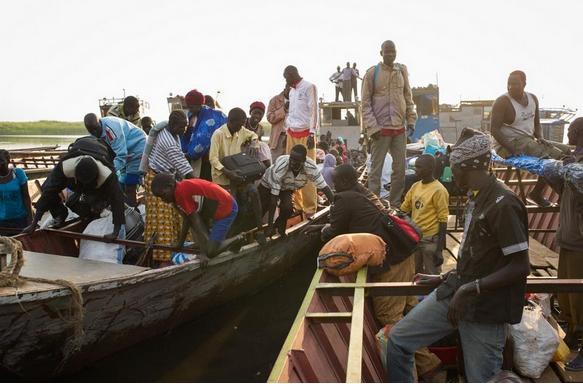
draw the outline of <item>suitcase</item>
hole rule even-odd
[[[222,164],[229,170],[237,170],[242,177],[247,181],[253,181],[261,178],[265,171],[265,165],[257,159],[245,153],[240,153],[233,155],[224,157],[222,160]]]

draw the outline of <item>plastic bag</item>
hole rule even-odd
[[[92,260],[119,264],[123,264],[123,259],[125,255],[125,246],[112,243],[106,243],[89,240],[81,240],[79,248],[79,259]],[[107,216],[91,221],[82,233],[100,236],[113,232],[114,226],[111,217]],[[121,239],[125,238],[125,226],[122,226],[119,236]]]
[[[558,346],[557,350],[553,356],[553,357],[552,361],[557,362],[567,363],[571,352],[570,349],[564,341],[563,339],[560,339],[559,348]]]
[[[514,341],[514,363],[515,367],[520,374],[527,377],[535,379],[539,378],[555,354],[559,345],[560,339],[557,333],[549,323],[543,316],[541,307],[534,303],[524,307],[521,323],[508,326]]]
[[[545,166],[550,163],[554,162],[557,160],[547,159],[542,159],[538,157],[530,156],[527,155],[511,156],[505,159],[501,157],[493,151],[492,157],[492,161],[500,163],[524,170],[536,175],[543,176]]]
[[[535,293],[529,295],[529,300],[531,300],[537,304],[541,307],[543,316],[547,319],[551,316],[551,295],[547,293]]]
[[[441,135],[438,131],[434,130],[423,135],[421,139],[422,139],[424,146],[424,153],[428,153],[434,155],[438,151],[444,154],[446,153],[445,143]]]

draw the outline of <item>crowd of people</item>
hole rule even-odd
[[[150,117],[140,117],[138,99],[129,96],[105,118],[88,113],[83,120],[90,136],[79,140],[47,178],[33,216],[23,171],[9,168],[9,154],[0,150],[0,191],[3,201],[0,225],[34,230],[43,214],[49,210],[58,226],[68,214],[59,193],[67,187],[93,210],[108,204],[113,212],[113,237],[124,237],[124,202],[135,207],[137,185],[144,185],[146,214],[144,239],[155,237],[156,243],[181,247],[190,236],[199,245],[201,263],[227,249],[238,250],[244,238],[240,230],[255,228],[255,239],[262,245],[276,233],[285,237],[287,220],[297,211],[309,218],[318,210],[319,189],[330,205],[329,225],[307,225],[305,235],[319,234],[324,242],[346,233],[370,233],[381,237],[389,246],[384,265],[371,273],[373,282],[413,281],[437,288],[419,304],[415,297],[373,297],[374,313],[381,324],[391,326],[388,350],[388,374],[391,381],[412,382],[414,366],[418,377],[431,380],[439,369],[441,361],[425,347],[458,328],[463,348],[468,381],[487,381],[501,369],[506,323],[515,324],[521,320],[526,280],[529,270],[528,248],[529,232],[525,204],[489,172],[492,150],[490,135],[467,128],[447,155],[456,185],[470,197],[464,215],[464,231],[456,270],[441,274],[447,227],[449,193],[436,176],[436,158],[430,154],[421,155],[415,162],[416,183],[405,189],[406,143],[417,118],[406,66],[396,62],[396,44],[385,40],[380,49],[381,61],[367,70],[362,80],[362,117],[372,159],[367,186],[361,184],[343,139],[320,135],[317,87],[302,77],[294,65],[284,68],[284,88],[267,103],[253,101],[247,111],[235,107],[226,114],[215,108],[213,99],[194,88],[185,95],[183,110],[172,111],[167,119],[154,125]],[[503,156],[525,154],[541,157],[583,159],[583,119],[576,119],[569,128],[569,146],[548,141],[542,138],[537,97],[525,91],[526,75],[518,70],[509,75],[506,94],[497,99],[492,110],[492,132],[497,153]],[[559,277],[583,278],[583,270],[577,262],[583,255],[583,196],[569,187],[562,186]],[[388,208],[397,208],[408,214],[421,231],[419,246],[413,254],[402,254],[392,249],[385,225]],[[330,78],[346,101],[357,95],[355,79],[360,78],[355,64],[348,63]],[[564,295],[561,299],[570,317],[570,337],[576,340],[583,324],[583,303],[579,295]],[[388,203],[381,200],[381,176],[388,153],[393,159]],[[243,174],[242,170],[228,166],[233,156],[245,157],[255,173]],[[171,264],[171,251],[155,250],[153,257],[160,267]],[[537,204],[548,205],[541,193],[545,181],[542,177],[530,196]],[[265,115],[272,127],[268,142],[264,142],[261,122]],[[583,369],[583,357],[572,365]]]

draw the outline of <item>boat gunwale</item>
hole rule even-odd
[[[77,284],[83,293],[110,290],[134,284],[138,282],[143,283],[171,277],[183,273],[188,273],[201,269],[199,260],[194,260],[182,264],[141,271],[134,274],[82,283]],[[40,287],[32,291],[24,292],[20,292],[18,287],[14,288],[14,293],[0,294],[0,305],[6,305],[37,301],[64,296],[69,296],[71,293],[69,288],[46,284],[45,288]],[[208,265],[205,269],[247,256],[260,247],[256,241],[242,247],[239,253],[235,253],[228,251],[224,252],[214,258],[210,259]],[[290,234],[295,234],[308,224],[328,214],[329,205],[316,213],[311,219],[307,219],[289,228],[286,232],[288,236],[283,239],[279,234],[273,237],[264,248],[277,245],[288,238]]]

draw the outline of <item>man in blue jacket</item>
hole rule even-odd
[[[115,157],[114,162],[115,170],[126,194],[127,203],[132,206],[135,206],[137,202],[136,193],[137,186],[140,182],[141,176],[139,169],[142,155],[144,151],[146,138],[144,131],[135,125],[125,120],[112,116],[104,117],[99,119],[95,114],[90,113],[85,116],[84,121],[85,126],[90,134],[98,138],[101,138],[109,144],[115,153]]]

